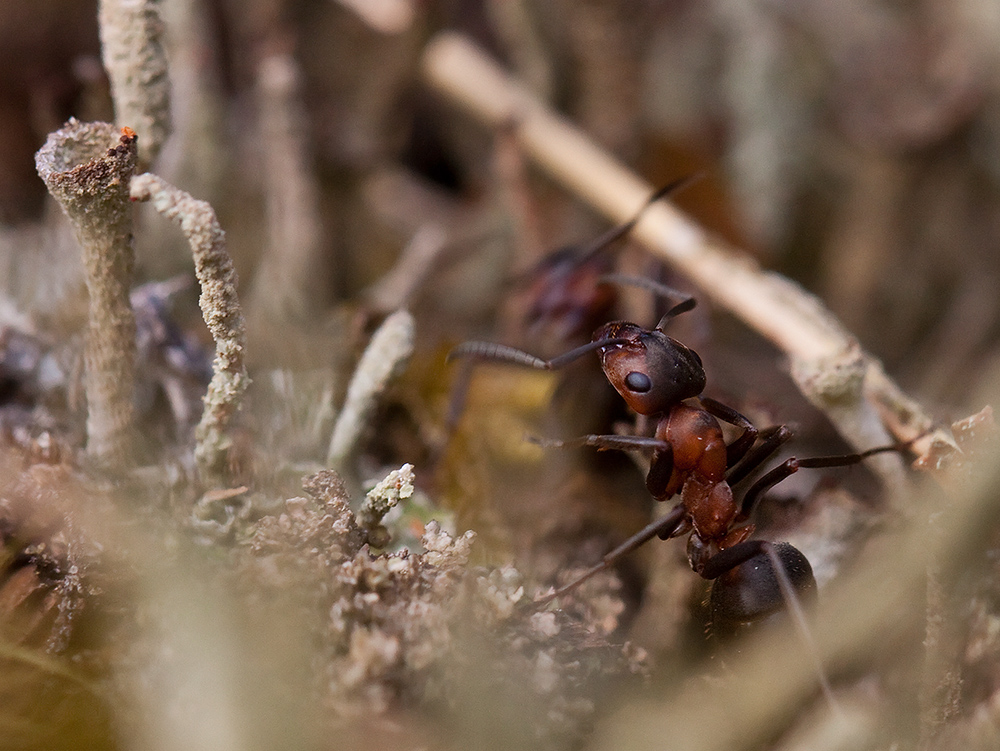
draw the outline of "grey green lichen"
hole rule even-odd
[[[304,480],[307,497],[289,499],[280,513],[260,519],[249,531],[235,556],[237,580],[259,605],[258,618],[272,618],[271,607],[300,623],[309,622],[321,656],[313,661],[315,689],[322,704],[341,722],[351,718],[394,718],[407,708],[433,708],[446,723],[461,731],[478,727],[467,718],[476,714],[511,717],[504,731],[515,744],[530,739],[534,747],[559,745],[579,738],[591,720],[602,681],[643,669],[644,657],[629,647],[613,646],[590,627],[562,612],[533,612],[522,575],[511,566],[492,570],[471,565],[475,534],[451,535],[436,522],[427,523],[422,539],[423,551],[373,555],[366,543],[366,532],[351,510],[344,483],[334,471],[326,470]],[[398,477],[383,482],[384,487],[399,487]]]
[[[231,440],[228,430],[249,382],[245,362],[246,335],[244,319],[237,292],[238,278],[226,246],[225,235],[212,208],[207,202],[198,200],[155,175],[147,173],[134,177],[131,196],[138,201],[150,201],[158,212],[179,223],[192,251],[196,274],[201,287],[200,304],[204,319],[216,344],[216,355],[213,365],[213,375],[205,397],[203,414],[195,432],[195,459],[201,471],[208,476],[225,473]]]
[[[358,523],[366,530],[368,542],[374,547],[381,548],[389,543],[389,533],[382,524],[382,520],[393,508],[413,495],[415,478],[412,464],[405,464],[398,470],[394,470],[368,492],[357,514]]]
[[[89,319],[85,349],[85,386],[88,406],[87,423],[87,453],[97,464],[110,467],[126,465],[134,458],[135,321],[129,298],[134,266],[132,233],[133,211],[129,199],[129,183],[136,161],[136,135],[127,129],[119,131],[109,123],[82,123],[72,118],[63,128],[51,134],[36,156],[37,171],[68,217],[83,251],[89,298]]]
[[[413,352],[414,342],[414,318],[408,311],[400,309],[388,316],[374,334],[361,358],[349,384],[344,404],[338,416],[331,439],[327,456],[328,464],[336,466],[343,462],[353,449],[379,397],[384,391],[389,383],[405,366]]]

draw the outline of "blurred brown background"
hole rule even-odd
[[[603,226],[542,180],[534,179],[528,194],[534,236],[505,208],[496,142],[426,90],[418,76],[422,43],[444,27],[467,33],[505,62],[530,86],[654,184],[701,171],[708,178],[678,195],[675,201],[703,223],[819,293],[858,336],[911,389],[933,402],[959,402],[984,366],[996,360],[998,181],[1000,174],[1000,9],[987,0],[905,2],[610,0],[531,2],[519,0],[383,0],[377,3],[177,0],[162,3],[172,67],[175,134],[156,170],[218,208],[248,291],[258,264],[274,243],[275,194],[290,195],[304,181],[310,189],[291,226],[310,223],[309,289],[299,311],[323,310],[381,278],[418,227],[431,219],[445,223],[464,244],[450,258],[486,257],[475,275],[501,276],[529,253],[583,237]],[[110,101],[99,60],[95,3],[47,0],[27,6],[8,2],[0,12],[0,217],[10,254],[12,234],[42,218],[45,192],[33,169],[32,154],[65,118],[111,118]],[[180,242],[160,239],[139,244],[144,278],[160,278],[187,267]],[[271,128],[294,127],[299,150],[290,157],[270,154]],[[283,96],[292,98],[293,126],[268,116]],[[277,58],[290,66],[267,79],[267,64]],[[455,279],[437,268],[428,287]],[[489,311],[471,310],[470,320],[489,320]],[[455,307],[472,303],[453,289]]]

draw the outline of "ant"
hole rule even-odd
[[[528,330],[537,332],[550,328],[556,339],[566,340],[586,338],[599,322],[607,321],[616,301],[616,294],[605,280],[611,272],[611,264],[606,249],[630,233],[647,209],[659,200],[682,190],[701,178],[701,173],[675,179],[654,192],[629,220],[606,231],[586,244],[565,246],[545,256],[529,270],[520,275],[519,282],[525,287],[526,307],[524,318]]]
[[[666,540],[688,534],[687,555],[693,571],[713,583],[709,599],[713,633],[726,634],[760,621],[785,607],[803,624],[798,600],[813,597],[817,585],[806,556],[788,543],[750,539],[755,529],[749,518],[763,493],[800,469],[852,465],[878,453],[903,450],[903,445],[884,446],[853,454],[787,460],[759,477],[737,501],[732,489],[760,467],[793,435],[786,425],[760,431],[737,410],[702,395],[708,380],[699,354],[663,332],[672,318],[694,309],[697,300],[653,281],[635,281],[675,302],[652,330],[624,321],[607,322],[595,331],[590,342],[547,361],[507,345],[476,341],[459,344],[448,357],[504,362],[538,369],[558,370],[592,352],[598,353],[605,377],[632,410],[655,421],[654,436],[588,435],[569,441],[538,441],[547,446],[591,446],[601,450],[652,450],[645,487],[657,502],[680,498],[667,514],[653,522],[603,556],[599,563],[535,603],[540,606],[568,593],[654,537]],[[742,430],[739,436],[726,444],[720,421]],[[622,282],[619,276],[606,281]]]

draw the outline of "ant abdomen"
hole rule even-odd
[[[772,616],[786,609],[787,602],[770,556],[763,547],[752,557],[723,573],[714,580],[709,599],[711,631],[715,637],[724,638],[745,630],[749,627],[767,621]],[[801,602],[808,604],[816,597],[816,583],[810,563],[803,553],[788,542],[769,543],[774,554],[781,563],[788,582]]]

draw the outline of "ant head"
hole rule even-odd
[[[627,339],[625,344],[610,344],[600,350],[602,364],[606,377],[630,407],[639,414],[652,415],[665,412],[685,399],[697,396],[705,389],[706,375],[700,359],[696,353],[657,329],[651,331],[628,322],[613,322],[600,327],[594,334],[593,341]]]

